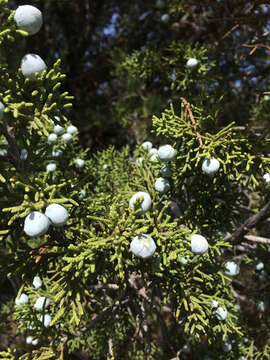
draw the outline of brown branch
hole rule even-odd
[[[199,142],[200,146],[203,146],[203,144],[201,136],[197,129],[197,125],[193,115],[192,110],[191,110],[189,105],[186,99],[182,97],[180,98],[185,107],[185,121],[186,119],[186,112],[188,112],[196,135]],[[198,162],[200,159],[201,158],[198,158]]]
[[[220,41],[225,39],[227,37],[235,30],[239,27],[239,24],[237,24],[235,25],[221,37]]]
[[[255,45],[242,44],[243,47],[252,48],[249,54],[250,55],[252,55],[258,48],[262,47],[268,49],[270,52],[270,47],[264,44],[253,44]]]
[[[249,241],[254,242],[266,244],[270,244],[270,239],[268,238],[252,235],[245,235],[244,238],[245,239]]]
[[[232,234],[227,238],[225,239],[231,241],[232,244],[237,245],[235,244],[240,244],[244,239],[247,233],[259,223],[264,220],[268,217],[270,216],[270,200],[259,212],[255,214],[250,217]]]

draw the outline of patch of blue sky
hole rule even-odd
[[[115,36],[117,32],[116,29],[117,23],[120,17],[118,13],[114,13],[111,18],[109,24],[104,27],[103,31],[104,35],[109,36]]]
[[[139,17],[139,21],[141,21],[145,19],[149,14],[148,10],[147,12],[145,12]]]

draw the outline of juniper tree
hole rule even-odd
[[[41,36],[44,26],[32,36],[16,22],[14,2],[0,0],[1,24],[0,32],[1,58],[0,66],[1,88],[0,98],[1,150],[0,156],[1,260],[2,287],[13,286],[13,295],[8,288],[1,297],[1,331],[8,339],[0,354],[2,359],[104,359],[108,358],[123,359],[260,359],[269,358],[268,321],[268,256],[267,219],[270,213],[269,194],[268,128],[253,126],[260,115],[267,121],[268,99],[260,95],[250,106],[250,117],[243,124],[235,113],[226,118],[222,110],[232,94],[219,84],[219,64],[202,42],[189,42],[182,38],[169,39],[157,45],[151,40],[144,46],[110,50],[112,65],[111,75],[117,90],[112,107],[114,126],[132,127],[135,137],[123,147],[108,146],[105,150],[94,151],[80,145],[78,128],[72,122],[76,107],[72,112],[73,95],[64,89],[67,84],[60,59],[39,57],[37,48],[24,52],[24,40]],[[140,21],[153,12],[160,22],[155,24],[159,31],[166,33],[184,11],[191,15],[184,3],[158,1]],[[45,7],[43,13],[46,24],[51,22]],[[34,72],[31,66],[41,61],[42,66]],[[267,90],[263,84],[256,90],[262,95]],[[251,45],[253,53],[263,44]],[[138,13],[148,5],[139,3]],[[25,72],[25,65],[29,60],[31,65]],[[151,134],[147,138],[151,118]],[[219,8],[213,5],[211,14]],[[123,17],[123,29],[128,21]],[[126,4],[122,10],[130,9]]]

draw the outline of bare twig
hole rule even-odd
[[[223,40],[227,37],[235,30],[239,27],[239,24],[234,25],[229,31],[228,31],[222,36],[220,40]]]
[[[191,109],[186,99],[182,97],[180,98],[185,107],[185,120],[186,118],[186,112],[188,112],[196,135],[199,142],[200,146],[203,146],[203,144],[201,136],[197,129],[197,125],[195,120]],[[198,162],[200,159],[201,158],[198,158]]]
[[[250,235],[245,235],[244,238],[249,241],[260,243],[266,244],[270,244],[270,239],[268,238],[258,236]]]
[[[230,240],[233,245],[239,244],[243,241],[247,233],[259,223],[264,220],[268,217],[270,216],[270,200],[259,212],[253,215],[246,220],[234,233],[227,237],[226,236],[226,240]],[[249,240],[251,239],[246,239]]]

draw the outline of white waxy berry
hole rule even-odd
[[[158,160],[158,150],[155,148],[151,148],[149,151],[150,156],[151,154],[150,161],[155,162]]]
[[[52,319],[51,320],[51,316],[48,314],[43,315],[45,316],[41,315],[39,318],[39,320],[43,323],[44,327],[48,328]]]
[[[172,176],[172,172],[171,168],[169,164],[165,164],[165,166],[164,164],[160,170],[161,175],[164,177],[170,177]]]
[[[62,136],[62,141],[66,142],[67,143],[71,142],[72,140],[72,135],[69,133],[64,133]]]
[[[153,145],[152,144],[150,141],[147,141],[143,143],[142,144],[141,146],[145,149],[149,151],[150,150],[151,150]]]
[[[264,174],[263,179],[264,177],[265,182],[268,183],[270,182],[270,174],[269,173],[265,173],[267,174]]]
[[[165,161],[166,162],[171,160],[175,157],[176,153],[176,150],[170,145],[166,145],[159,147],[158,152],[158,156],[161,161]]]
[[[210,158],[212,159],[205,159],[202,164],[202,171],[207,174],[210,175],[211,175],[218,171],[220,164],[218,160],[214,158]]]
[[[170,188],[170,184],[168,179],[161,177],[157,179],[154,185],[156,191],[161,192],[159,193],[164,193],[168,192]]]
[[[49,135],[47,139],[48,142],[53,143],[51,142],[56,142],[57,140],[57,134],[53,133],[49,134]]]
[[[103,168],[105,171],[108,167],[108,165],[106,164],[105,165],[104,163]]]
[[[66,130],[67,132],[68,133],[72,135],[73,135],[73,134],[78,132],[78,128],[76,126],[72,125],[68,126]]]
[[[52,151],[52,156],[54,157],[58,157],[62,155],[63,151],[61,149],[57,149]]]
[[[24,225],[24,231],[27,235],[32,237],[35,236],[39,236],[45,234],[49,228],[50,224],[50,222],[47,216],[42,213],[37,211],[33,211],[25,218]]]
[[[29,5],[22,5],[17,8],[14,15],[14,21],[15,21],[18,28],[22,30],[26,31],[30,34],[28,35],[33,35],[37,33],[40,29],[43,23],[42,14],[40,10],[33,6]]]
[[[142,199],[139,205],[140,209],[141,207],[141,212],[142,214],[150,210],[152,202],[149,194],[145,192],[136,192],[131,198],[129,202],[129,207],[132,209],[136,208],[135,207],[135,205],[134,205],[137,199],[141,198]]]
[[[64,127],[63,127],[59,125],[55,125],[54,128],[54,132],[58,135],[62,135],[65,131]]]
[[[196,254],[204,254],[208,249],[208,243],[205,237],[201,235],[197,234],[193,234],[192,236],[191,234],[191,251]]]
[[[8,152],[7,149],[0,149],[0,156],[7,156]]]
[[[55,163],[49,163],[46,167],[46,171],[48,172],[52,172],[56,170],[56,166],[57,167]]]
[[[26,336],[26,344],[32,344],[33,337],[32,336],[28,336],[27,338]]]
[[[264,267],[264,263],[263,262],[259,262],[256,266],[256,270],[261,271]]]
[[[179,260],[182,265],[186,265],[188,263],[188,259],[184,257],[181,257],[180,260]]]
[[[227,317],[227,313],[228,315],[227,309],[220,307],[218,307],[216,311],[216,316],[218,319],[219,320],[224,321]]]
[[[26,160],[28,156],[28,153],[27,148],[26,150],[25,148],[21,150],[20,155],[20,159],[22,160]]]
[[[38,343],[38,339],[34,339],[33,341],[32,339],[32,345],[36,346]]]
[[[240,270],[240,269],[239,265],[232,261],[228,261],[227,263],[226,261],[225,268],[225,274],[231,276],[235,276],[239,274]]]
[[[41,297],[39,297],[36,301],[34,305],[34,307],[36,310],[40,310],[47,308],[50,304],[50,303],[49,299],[43,296]]]
[[[83,168],[85,164],[85,161],[83,159],[79,159],[79,158],[75,160],[75,167],[78,168]]]
[[[163,14],[161,17],[161,21],[165,23],[169,22],[170,18],[168,14]]]
[[[68,220],[69,215],[67,209],[62,205],[54,203],[55,204],[50,204],[46,209],[45,213],[54,226],[64,226]]]
[[[232,349],[232,344],[227,341],[225,341],[222,346],[224,352],[230,352]]]
[[[20,297],[15,299],[15,304],[19,307],[23,304],[24,304],[28,303],[29,299],[27,295],[24,293],[22,293]]]
[[[32,283],[36,291],[38,289],[42,286],[42,281],[39,276],[35,276],[33,280],[33,283]]]
[[[154,253],[156,249],[156,245],[153,239],[148,235],[144,234],[140,234],[134,238],[130,244],[130,251],[135,255],[141,258],[145,259],[151,257]]]
[[[196,68],[198,64],[198,60],[194,58],[190,58],[186,63],[186,66],[191,69],[195,68],[195,66]]]
[[[3,117],[4,113],[4,108],[5,108],[3,103],[0,101],[0,121]]]
[[[32,79],[32,80],[36,78],[36,73],[41,74],[42,72],[43,71],[47,69],[47,67],[45,63],[39,55],[35,54],[27,54],[22,58],[21,63],[21,67],[23,75],[27,78]]]

